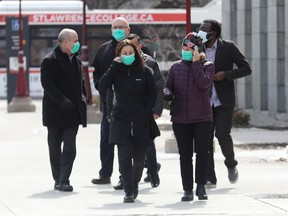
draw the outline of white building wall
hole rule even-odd
[[[288,106],[288,28],[288,0],[222,0],[223,9],[222,26],[224,35],[223,39],[230,39],[235,41],[251,65],[252,69],[252,75],[241,79],[236,80],[237,92],[237,106],[240,108],[250,109],[257,113],[264,113],[276,119],[288,120],[287,114]],[[236,13],[237,27],[236,35],[232,37],[234,33],[235,29],[231,27],[231,21],[226,18],[233,17]]]

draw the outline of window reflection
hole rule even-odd
[[[5,28],[0,28],[0,37],[5,37],[6,33]]]
[[[6,43],[5,38],[6,32],[4,27],[2,28],[1,26],[0,31],[0,66],[2,67],[6,66]]]
[[[56,27],[52,28],[54,27],[50,27],[48,28],[32,28],[31,31],[31,38],[44,37],[53,37],[57,38],[59,33],[62,29],[63,28]]]
[[[0,40],[0,66],[3,67],[6,65],[6,41],[1,39]]]
[[[51,51],[55,48],[56,44],[56,40],[46,39],[33,39],[32,41],[31,39],[30,50],[31,55],[30,62],[30,66],[33,67],[39,67],[43,58],[47,55],[47,53]]]
[[[41,64],[42,59],[46,56],[48,52],[52,51],[55,47],[57,43],[58,34],[63,29],[60,27],[32,27],[30,33],[30,67],[39,67]]]

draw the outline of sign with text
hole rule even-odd
[[[16,86],[19,62],[18,64],[18,55],[20,42],[19,39],[19,27],[20,29],[19,21],[18,17],[6,17],[6,35],[9,35],[9,37],[6,37],[6,46],[7,60],[6,58],[7,66],[7,72],[6,70],[7,78],[7,99],[8,103],[10,102],[15,95]],[[22,29],[23,41],[26,43],[23,43],[24,59],[24,70],[26,74],[27,83],[28,89],[29,87],[28,80],[29,76],[28,71],[26,67],[26,57],[24,57],[28,55],[29,48],[28,43],[27,43],[29,39],[28,22],[28,17],[23,17],[22,24]]]
[[[147,12],[149,13],[141,12],[110,12],[112,13],[107,12],[87,13],[86,16],[86,24],[111,24],[114,19],[118,17],[125,17],[130,24],[144,24],[151,23],[155,24],[160,23],[158,24],[172,23],[185,24],[186,20],[186,13],[183,9],[181,12],[176,10],[175,12]],[[29,23],[33,25],[52,24],[65,24],[70,23],[81,24],[83,21],[83,17],[82,13],[78,12],[74,13],[67,13],[39,13],[31,14],[27,15]],[[4,16],[0,16],[0,23],[4,21]]]

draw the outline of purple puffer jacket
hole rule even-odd
[[[167,101],[172,99],[170,112],[171,116],[171,121],[177,123],[195,123],[199,122],[212,121],[212,112],[210,104],[210,91],[215,71],[214,64],[211,62],[206,62],[202,65],[200,61],[192,62],[193,63],[182,60],[179,60],[172,65],[169,72],[166,82],[164,90],[164,97]]]

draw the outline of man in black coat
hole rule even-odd
[[[91,179],[92,184],[110,184],[111,182],[110,178],[113,172],[114,154],[114,145],[108,143],[109,136],[110,130],[110,124],[107,118],[109,114],[107,110],[107,100],[113,93],[111,89],[105,90],[99,89],[99,81],[101,78],[109,68],[112,62],[115,57],[115,51],[117,44],[121,41],[125,39],[130,32],[129,24],[126,19],[121,17],[118,17],[112,21],[111,31],[112,35],[111,39],[100,46],[95,56],[93,63],[94,70],[93,75],[93,79],[95,87],[99,92],[100,98],[100,110],[102,111],[103,117],[102,115],[100,138],[100,152],[101,168],[99,171],[99,177]]]
[[[228,170],[228,178],[231,183],[236,183],[238,179],[237,159],[235,161],[235,156],[232,137],[230,136],[232,126],[233,112],[235,105],[235,91],[234,80],[251,74],[251,69],[248,62],[233,41],[220,39],[221,31],[220,24],[215,20],[209,19],[202,22],[199,33],[202,37],[206,37],[207,41],[204,46],[207,60],[214,62],[215,68],[214,83],[211,92],[211,104],[213,111],[213,123],[214,129],[209,149],[209,169],[207,179],[207,186],[212,187],[216,187],[217,180],[214,168],[213,145],[214,132],[215,130],[215,135],[218,140],[222,152],[225,158],[224,162]],[[236,68],[232,67],[236,64]]]
[[[47,127],[48,131],[48,140],[50,163],[53,177],[55,182],[54,189],[61,191],[73,191],[69,178],[72,171],[73,164],[76,156],[76,136],[78,131],[79,123],[86,127],[87,119],[87,113],[84,82],[82,76],[81,60],[78,53],[80,45],[76,31],[69,29],[63,29],[58,36],[58,46],[51,52],[45,56],[41,64],[41,83],[44,89],[43,106],[43,125]],[[60,148],[63,141],[63,149]]]

